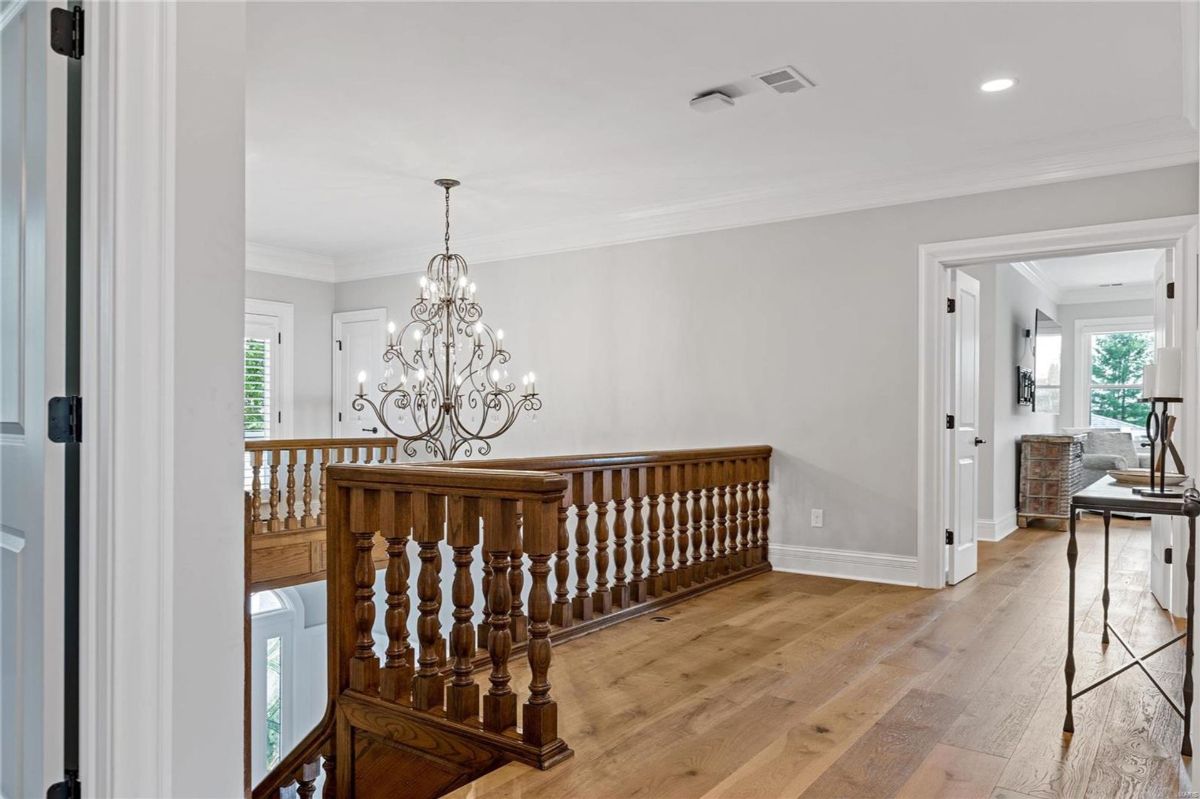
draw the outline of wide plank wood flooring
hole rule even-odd
[[[959,585],[939,592],[776,572],[721,589],[662,611],[663,623],[643,617],[555,647],[551,678],[560,709],[560,733],[577,755],[549,772],[508,764],[450,795],[461,799],[610,798],[839,797],[1175,797],[1192,790],[1180,756],[1180,722],[1136,668],[1077,701],[1074,739],[1062,735],[1067,590],[1066,533],[1021,529],[999,543],[980,544],[980,573]],[[1138,648],[1169,636],[1175,625],[1153,600],[1146,586],[1149,556],[1148,523],[1113,521],[1110,621]],[[1099,522],[1089,518],[1080,524],[1077,686],[1128,659],[1115,640],[1104,652],[1099,644],[1102,537]],[[1181,643],[1151,660],[1161,681],[1181,693],[1183,651]],[[513,682],[524,695],[529,673],[516,667]]]

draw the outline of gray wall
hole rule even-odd
[[[1153,317],[1154,311],[1152,298],[1111,302],[1072,304],[1059,306],[1059,321],[1063,327],[1063,383],[1061,424],[1065,427],[1084,427],[1089,425],[1089,419],[1076,419],[1075,408],[1075,387],[1076,353],[1075,322],[1080,319],[1101,319],[1140,316]]]
[[[512,373],[536,369],[546,406],[536,424],[525,419],[495,449],[496,457],[763,443],[775,446],[771,531],[774,542],[912,556],[916,554],[917,400],[917,247],[923,243],[1196,213],[1198,176],[1194,165],[536,257],[476,266],[473,271],[489,323],[504,328],[515,358]],[[416,289],[416,274],[337,284],[335,311],[387,305],[393,318],[404,319]],[[825,527],[809,528],[808,510],[825,509]]]
[[[334,288],[332,283],[247,271],[246,276],[246,298],[292,303],[294,319],[293,368],[294,384],[293,437],[329,437],[331,432],[331,400],[332,386],[331,317],[334,305]]]

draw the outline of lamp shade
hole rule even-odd
[[[1154,397],[1160,400],[1178,400],[1182,398],[1183,377],[1182,372],[1182,350],[1177,347],[1158,348],[1156,355],[1154,381]]]
[[[1140,401],[1149,401],[1153,399],[1155,388],[1155,377],[1156,365],[1152,362],[1145,364],[1143,372],[1143,380]]]

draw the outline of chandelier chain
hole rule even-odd
[[[445,254],[450,255],[450,188],[448,185],[445,189],[445,231],[444,238]]]

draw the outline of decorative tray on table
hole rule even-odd
[[[1131,469],[1114,469],[1107,472],[1109,476],[1113,478],[1121,485],[1134,486],[1150,486],[1149,468],[1133,468]],[[1164,481],[1167,486],[1181,485],[1187,478],[1185,474],[1167,472]]]

